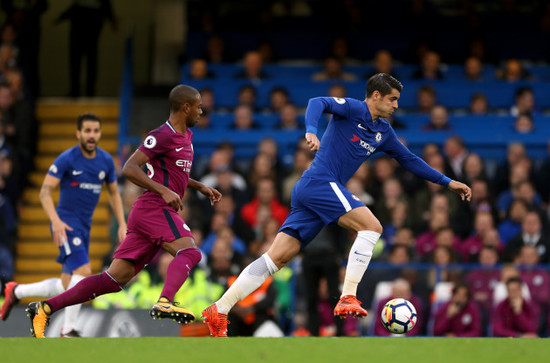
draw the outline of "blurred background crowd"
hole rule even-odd
[[[332,307],[337,302],[348,250],[355,237],[335,226],[326,227],[298,257],[235,308],[230,315],[229,335],[252,335],[265,321],[273,321],[283,335],[388,335],[379,322],[383,302],[396,296],[411,300],[419,313],[419,323],[409,335],[516,336],[548,336],[550,289],[550,65],[550,5],[545,1],[528,0],[363,2],[350,0],[328,6],[322,0],[220,1],[185,1],[186,44],[177,57],[179,76],[169,84],[150,82],[135,83],[128,141],[119,146],[118,162],[121,166],[145,133],[162,122],[167,113],[166,91],[179,81],[196,87],[201,91],[204,113],[195,128],[195,155],[192,177],[223,192],[223,200],[212,208],[207,201],[191,191],[185,194],[183,215],[204,257],[175,299],[197,314],[220,296],[248,263],[266,251],[287,215],[292,187],[315,157],[304,144],[304,114],[308,98],[322,96],[364,98],[366,80],[378,71],[392,74],[405,84],[399,110],[390,121],[405,143],[432,167],[472,188],[472,202],[466,203],[439,185],[423,181],[384,155],[374,154],[349,181],[346,187],[371,209],[385,228],[357,295],[371,313],[365,321],[332,319]],[[47,9],[47,1],[2,1],[3,19],[0,52],[0,275],[7,282],[16,274],[18,212],[37,150],[36,101],[50,93],[41,91],[38,64],[39,18]],[[106,19],[115,29],[123,9],[106,1],[75,1],[57,20],[71,20],[69,97],[110,96],[96,91],[99,34]],[[163,253],[123,292],[95,300],[94,308],[148,308],[156,300],[171,257]],[[126,214],[143,190],[121,178],[120,185]],[[98,25],[86,31],[76,25],[90,13]],[[103,258],[107,267],[115,247],[117,225],[112,221],[113,250]],[[185,328],[184,335],[204,335],[204,328]],[[154,97],[161,97],[160,108],[144,110]],[[81,59],[87,64],[85,82],[80,82]],[[79,41],[96,46],[79,48]]]

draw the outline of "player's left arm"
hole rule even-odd
[[[317,136],[318,126],[319,120],[323,113],[328,113],[335,114],[348,118],[350,111],[349,103],[345,99],[329,97],[317,97],[309,100],[308,103],[305,114],[305,120],[306,132],[305,137],[308,145],[311,151],[319,150],[320,142]]]
[[[116,180],[113,182],[107,184],[109,195],[109,201],[114,214],[119,226],[117,235],[118,237],[118,242],[121,243],[125,237],[127,231],[127,227],[123,208],[121,196],[118,189],[118,184]]]
[[[215,188],[209,187],[195,180],[190,178],[188,183],[188,187],[192,188],[198,191],[204,195],[209,198],[212,206],[221,200],[222,194],[217,190]]]
[[[449,178],[431,167],[423,160],[412,152],[399,141],[399,140],[392,129],[389,133],[389,138],[382,149],[391,157],[396,159],[404,168],[418,176],[437,184],[445,186],[450,190],[459,195],[462,200],[471,201],[471,189],[465,184]]]

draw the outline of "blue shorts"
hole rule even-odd
[[[58,262],[62,264],[62,273],[72,274],[73,271],[82,266],[89,263],[89,230],[76,228],[73,225],[74,231],[66,231],[67,237],[67,243],[66,243],[59,247],[60,253],[56,260]]]
[[[303,248],[315,237],[324,226],[333,223],[337,223],[340,217],[351,210],[366,205],[360,199],[347,190],[344,186],[337,182],[307,178],[301,178],[295,185],[292,191],[291,198],[291,211],[284,223],[279,230],[279,232],[284,232],[300,240]]]

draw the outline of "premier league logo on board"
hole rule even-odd
[[[382,139],[382,134],[379,132],[377,132],[375,136],[375,140],[378,144]]]
[[[144,142],[144,146],[149,149],[151,149],[155,147],[157,143],[157,141],[155,137],[151,135],[147,137]]]

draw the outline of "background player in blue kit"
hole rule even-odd
[[[89,257],[90,230],[94,211],[98,203],[103,184],[107,182],[110,203],[119,225],[118,238],[121,242],[126,234],[126,226],[121,199],[118,189],[114,163],[110,154],[96,146],[101,136],[101,121],[98,116],[88,113],[78,117],[76,134],[79,144],[61,153],[50,167],[43,182],[40,193],[40,201],[50,220],[53,239],[60,251],[57,261],[62,264],[61,278],[53,278],[30,284],[18,284],[12,281],[6,284],[5,300],[0,311],[2,321],[8,318],[11,309],[21,298],[34,296],[49,297],[55,296],[70,288],[92,272]],[[65,308],[65,320],[60,336],[78,337],[79,333],[75,329],[76,320],[81,304]],[[60,186],[60,198],[56,209],[52,196],[52,191]]]
[[[379,73],[368,79],[365,100],[322,97],[314,98],[309,101],[305,117],[307,143],[312,151],[318,151],[310,167],[293,188],[291,199],[291,211],[268,252],[246,267],[235,282],[217,302],[204,310],[202,314],[213,336],[227,337],[227,314],[236,303],[258,288],[268,276],[272,275],[280,269],[314,238],[324,225],[335,223],[347,229],[357,232],[357,236],[350,250],[342,295],[334,311],[335,315],[342,317],[349,315],[364,317],[367,313],[355,296],[358,285],[370,261],[373,249],[382,232],[381,224],[368,208],[345,188],[345,184],[367,158],[376,152],[383,151],[396,160],[406,169],[423,178],[446,187],[460,195],[463,200],[471,200],[471,190],[467,185],[450,179],[432,168],[406,148],[398,139],[390,124],[384,119],[392,114],[398,107],[398,101],[403,85],[389,74]],[[316,135],[318,122],[323,113],[334,114],[320,143]]]

